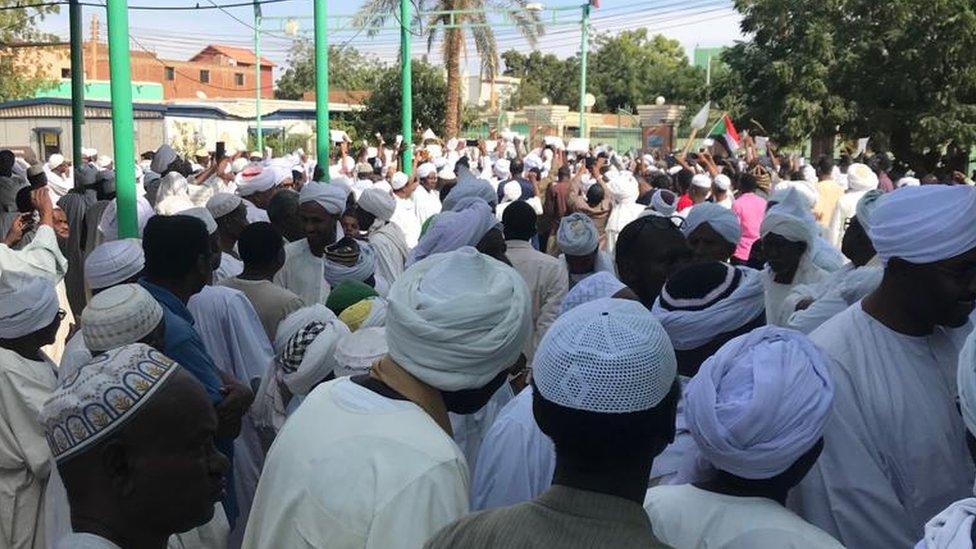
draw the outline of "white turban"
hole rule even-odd
[[[523,162],[525,170],[529,170],[535,168],[542,170],[545,164],[543,159],[538,154],[534,153],[530,153],[524,157]]]
[[[361,195],[358,202],[358,206],[371,214],[381,221],[389,221],[395,211],[396,205],[395,198],[386,191],[373,187],[365,190]]]
[[[405,187],[409,181],[409,177],[407,174],[398,171],[393,174],[390,181],[391,186],[394,191],[399,190]]]
[[[31,334],[49,326],[55,319],[59,311],[59,303],[54,286],[51,282],[43,278],[29,276],[7,270],[0,281],[0,339],[14,339]]]
[[[597,250],[599,243],[599,235],[596,227],[590,216],[576,212],[561,218],[556,237],[559,249],[567,255],[574,256],[585,256],[593,253]]]
[[[341,339],[337,345],[334,353],[336,362],[335,373],[337,377],[358,375],[368,373],[372,363],[384,356],[388,351],[385,327],[369,327],[360,329]]]
[[[770,201],[775,202],[781,201],[791,189],[795,189],[803,199],[808,208],[812,210],[819,198],[819,193],[815,188],[805,181],[784,181],[776,185],[773,195],[770,197]]]
[[[876,173],[869,167],[862,163],[853,163],[848,167],[847,174],[848,183],[850,191],[866,191],[876,189],[879,184],[879,179]]]
[[[359,248],[359,252],[356,264],[352,266],[348,266],[329,260],[327,256],[323,262],[324,276],[326,280],[333,288],[339,283],[346,280],[352,280],[364,282],[375,273],[375,254],[371,245],[366,242],[357,242]]]
[[[899,179],[895,184],[895,188],[900,188],[908,186],[920,186],[921,184],[920,179],[913,177],[907,177],[907,176]]]
[[[86,347],[93,351],[105,351],[140,341],[155,330],[163,318],[163,311],[160,305],[149,292],[137,284],[121,284],[107,289],[94,296],[81,314],[82,333]]]
[[[505,201],[510,202],[516,201],[521,197],[522,191],[521,184],[517,181],[513,180],[506,183],[503,187],[503,194]]]
[[[323,207],[327,213],[334,216],[339,215],[345,210],[347,199],[350,189],[344,184],[337,182],[326,183],[308,182],[302,188],[299,195],[299,203],[302,204],[312,202],[316,203]]]
[[[209,198],[205,206],[210,212],[214,219],[218,219],[236,210],[242,203],[242,199],[234,194],[218,192]]]
[[[737,245],[741,236],[741,228],[738,217],[729,209],[715,203],[703,202],[692,207],[687,216],[685,223],[680,228],[686,237],[701,225],[706,224],[716,231],[723,239],[731,244]]]
[[[65,163],[65,157],[60,154],[56,153],[49,156],[47,164],[50,169],[55,169],[59,167]]]
[[[955,257],[976,247],[976,188],[964,185],[926,185],[917,187],[906,187],[890,193],[872,213],[869,235],[879,256],[885,261],[897,257],[914,264],[931,263]]]
[[[158,174],[162,175],[172,162],[178,158],[177,153],[167,144],[163,144],[156,151],[150,164],[150,170]]]
[[[161,215],[173,215],[195,206],[189,196],[189,190],[187,180],[178,172],[173,171],[163,177],[157,191],[155,206],[155,212]]]
[[[418,165],[417,172],[417,177],[421,179],[425,179],[437,171],[435,164],[428,162]]]
[[[531,331],[531,298],[525,282],[516,270],[469,247],[452,252],[433,255],[408,268],[390,288],[386,329],[390,355],[400,366],[425,383],[441,390],[451,391],[480,388],[516,362]]]
[[[728,191],[731,187],[731,179],[727,175],[723,174],[719,174],[715,176],[713,181],[713,185],[718,189],[722,191]]]
[[[855,215],[859,223],[866,231],[870,225],[872,213],[880,204],[885,194],[882,190],[875,189],[865,193],[859,200],[856,206]]]
[[[117,240],[118,236],[117,200],[111,200],[101,216],[98,227],[105,241]],[[138,234],[140,239],[148,221],[156,212],[145,197],[136,197]]]
[[[496,192],[488,181],[476,177],[468,170],[463,170],[458,175],[458,179],[457,183],[448,193],[443,202],[442,211],[455,210],[458,203],[465,198],[476,197],[482,199],[493,207],[498,204],[498,197]]]
[[[248,159],[242,157],[234,160],[231,164],[231,169],[232,173],[237,174],[243,171],[248,165],[250,163]]]
[[[684,388],[685,419],[703,457],[718,469],[746,479],[767,479],[783,473],[820,440],[833,401],[833,386],[830,379],[826,357],[807,337],[796,331],[767,326],[733,339],[703,363],[698,373]]]
[[[639,185],[635,178],[629,173],[625,173],[613,178],[609,179],[606,185],[611,197],[616,204],[626,204],[635,203],[639,196]]]
[[[466,198],[455,205],[457,211],[443,211],[435,216],[430,223],[427,230],[420,239],[417,246],[411,251],[405,264],[409,266],[431,255],[453,251],[465,246],[475,246],[498,222],[487,203],[479,198]]]
[[[512,163],[508,160],[503,158],[496,161],[493,167],[493,172],[496,177],[500,179],[504,179],[511,176],[510,168]]]
[[[240,196],[246,197],[256,193],[267,191],[275,186],[277,182],[277,178],[274,170],[268,167],[263,168],[257,164],[253,164],[240,173],[240,180],[237,185],[237,189]]]
[[[677,196],[672,191],[665,189],[659,189],[654,192],[651,201],[651,207],[654,211],[663,216],[671,216],[675,213],[677,202]],[[669,203],[665,197],[669,197],[670,201]]]
[[[796,189],[790,188],[780,202],[776,203],[766,214],[760,226],[761,238],[770,233],[776,234],[794,242],[803,242],[807,244],[807,253],[812,252],[816,235],[814,229],[811,213],[804,200]]]
[[[281,372],[282,380],[292,393],[302,396],[306,395],[318,384],[334,371],[336,364],[334,353],[337,342],[350,333],[348,328],[327,308],[320,303],[291,313],[279,323],[274,341],[275,361]]]
[[[140,239],[124,239],[101,243],[85,258],[84,271],[86,281],[91,289],[96,290],[106,288],[128,280],[139,274],[144,268],[145,258]]]
[[[677,361],[664,327],[639,302],[625,299],[603,298],[577,306],[560,316],[547,332],[540,343],[533,362],[533,379],[540,395],[552,403],[572,409],[605,414],[632,413],[654,408],[670,393],[676,377]]]
[[[179,215],[189,216],[200,220],[203,222],[207,231],[208,235],[214,235],[217,231],[217,224],[213,217],[207,208],[201,207],[193,207],[179,212]]]
[[[564,314],[574,308],[588,302],[603,298],[612,297],[626,286],[611,273],[604,271],[599,271],[584,278],[566,293],[562,301],[560,314]]]

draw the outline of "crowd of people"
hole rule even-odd
[[[164,143],[135,164],[137,239],[117,213],[115,171],[134,169],[87,148],[78,167],[54,153],[42,164],[0,149],[0,548],[478,548],[480,547],[965,548],[973,547],[976,410],[976,188],[963,174],[895,174],[886,155],[803,158],[758,148],[748,135],[736,150],[635,154],[548,136],[529,142],[507,132],[488,141],[426,138],[418,145],[338,141],[327,166],[299,151],[278,157],[263,151],[201,150],[185,158]]]

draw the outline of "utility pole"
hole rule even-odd
[[[582,7],[581,32],[581,59],[580,80],[579,103],[579,137],[586,137],[586,132],[585,125],[586,121],[585,106],[585,98],[587,91],[587,77],[588,45],[589,35],[588,28],[591,4],[588,0]]]
[[[116,184],[116,195],[119,238],[139,238],[136,211],[134,132],[132,100],[127,0],[108,0],[107,6],[108,26],[108,41],[113,140],[114,145]]]
[[[330,149],[331,137],[329,124],[329,87],[327,17],[327,0],[315,0],[314,7],[315,76],[316,128],[317,137],[316,142],[317,165],[322,167],[324,182],[329,182]]]
[[[411,39],[410,23],[411,19],[410,0],[400,0],[400,19],[401,79],[401,132],[404,142],[404,147],[403,161],[401,165],[401,170],[408,175],[411,175],[413,158],[413,148],[412,95]]]
[[[264,155],[261,106],[262,87],[261,78],[260,28],[262,15],[260,3],[256,0],[254,0],[254,34],[255,64],[256,100],[255,104],[256,108],[256,130],[257,134],[256,139],[257,147],[260,154]]]
[[[72,118],[72,161],[75,168],[82,164],[82,126],[84,122],[84,75],[82,30],[83,25],[82,18],[82,8],[78,0],[71,0],[69,7],[71,74]],[[79,185],[79,180],[75,177],[75,184]]]

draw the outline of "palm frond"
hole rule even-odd
[[[541,22],[541,16],[539,12],[526,9],[530,0],[485,0],[484,5],[485,9],[489,11],[502,11],[506,12],[522,36],[526,38],[532,48],[536,47],[538,37],[544,34],[544,27]]]
[[[484,13],[479,13],[471,16],[471,21],[476,24],[470,30],[476,50],[481,60],[481,71],[484,78],[491,80],[495,78],[498,66],[498,58],[497,45],[494,34],[490,27],[485,26],[487,23],[487,19]]]

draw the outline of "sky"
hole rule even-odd
[[[221,43],[254,49],[253,11],[249,6],[222,10],[146,11],[131,10],[133,6],[159,5],[186,6],[237,3],[241,0],[129,0],[131,47],[156,52],[160,57],[179,60],[186,59],[210,43]],[[706,47],[728,45],[741,38],[738,14],[733,10],[731,0],[602,0],[600,8],[591,12],[591,32],[612,33],[643,27],[679,41],[690,57],[696,46]],[[286,0],[263,6],[261,54],[285,68],[288,51],[295,38],[285,33],[285,18],[295,17],[301,33],[311,31],[312,2],[308,0]],[[547,30],[536,46],[539,50],[565,57],[573,55],[580,49],[580,11],[575,10],[543,11]],[[330,32],[329,44],[354,47],[390,63],[397,58],[399,31],[391,28],[371,37],[351,30]],[[334,26],[349,26],[348,16],[356,12],[363,0],[328,0],[328,12]],[[496,31],[499,53],[510,48],[528,52],[530,45],[513,29],[500,26]],[[40,27],[67,40],[69,26],[66,6],[60,14],[47,17]],[[105,11],[94,7],[85,7],[83,19],[86,40],[90,37],[92,15],[98,15],[101,41],[106,37]],[[579,6],[581,0],[552,0],[542,3],[546,9]],[[417,38],[413,46],[414,57],[427,54],[426,40]],[[441,62],[441,55],[435,45],[428,58],[433,63]],[[476,71],[477,60],[472,54],[466,66]],[[392,16],[387,24],[397,24]]]

